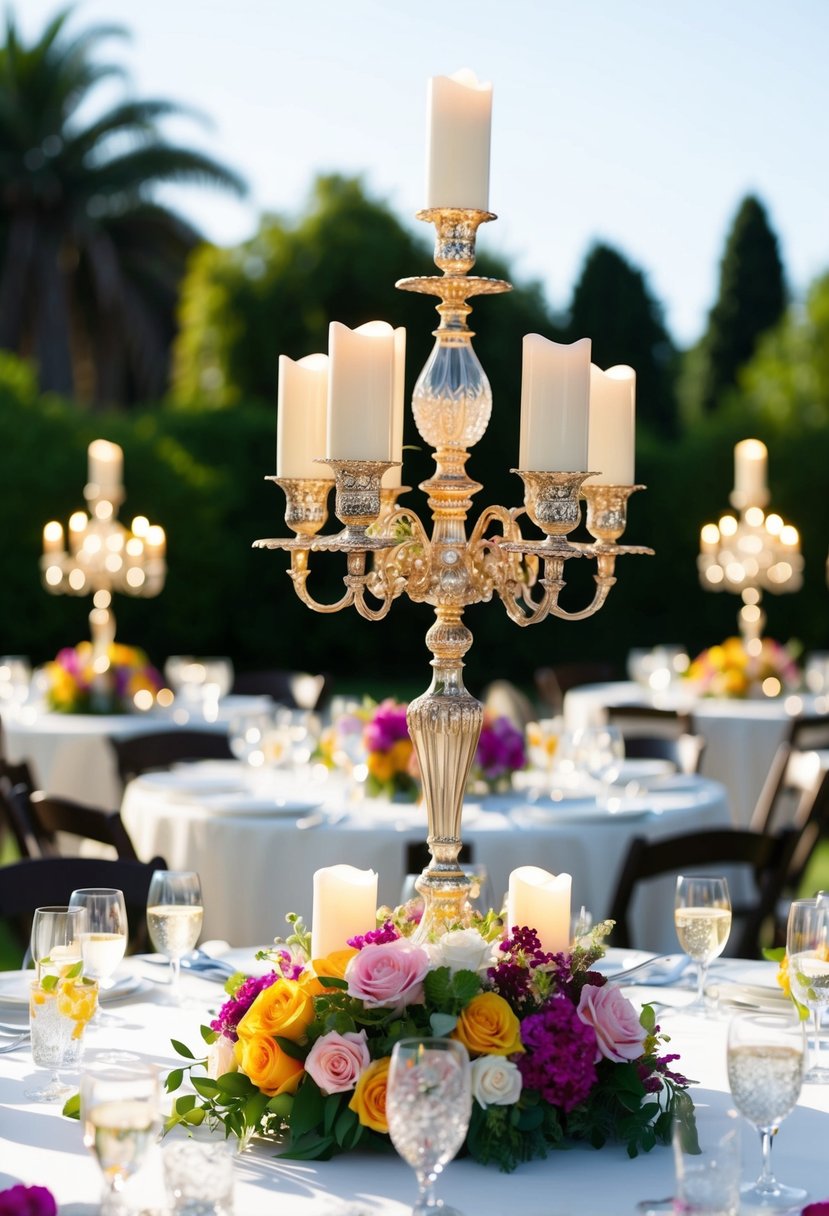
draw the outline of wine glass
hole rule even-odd
[[[147,900],[147,928],[154,947],[170,960],[170,997],[173,1002],[179,1003],[180,959],[196,945],[204,918],[200,879],[195,871],[156,870],[152,875]]]
[[[805,1083],[829,1084],[829,1067],[821,1063],[821,1016],[829,1001],[829,907],[823,898],[796,900],[790,906],[787,930],[788,969],[792,991],[797,1000],[812,1011],[814,1026],[814,1050],[813,1061],[804,1078]]]
[[[471,1115],[471,1083],[469,1058],[464,1046],[458,1042],[443,1038],[401,1039],[393,1048],[388,1078],[386,1107],[390,1137],[397,1151],[414,1170],[418,1179],[419,1194],[412,1216],[428,1216],[438,1210],[445,1216],[459,1216],[456,1211],[437,1202],[433,1191],[435,1180],[463,1144]]]
[[[137,1065],[129,1068],[86,1071],[81,1080],[80,1098],[85,1144],[95,1155],[106,1180],[101,1211],[116,1216],[127,1210],[121,1199],[125,1184],[140,1168],[160,1129],[158,1074],[154,1066]]]
[[[36,1102],[60,1101],[72,1093],[72,1087],[61,1082],[59,1074],[74,1041],[79,1043],[85,1026],[94,1011],[97,984],[84,984],[82,976],[81,938],[86,926],[85,909],[65,906],[50,906],[36,909],[33,918],[30,947],[36,970],[30,993],[30,1025],[33,1064],[50,1071],[49,1082],[26,1091],[26,1096]]]
[[[760,1131],[763,1162],[761,1172],[756,1181],[741,1188],[741,1194],[748,1204],[767,1210],[787,1210],[801,1203],[807,1196],[805,1189],[787,1186],[777,1181],[771,1169],[772,1143],[781,1122],[797,1104],[803,1078],[805,1047],[804,1029],[793,1013],[766,1014],[742,1013],[732,1018],[729,1027],[727,1049],[727,1066],[730,1089],[736,1108]]]
[[[732,913],[727,881],[724,877],[692,876],[679,875],[677,879],[674,920],[677,936],[681,948],[697,964],[697,993],[693,1003],[683,1007],[683,1013],[708,1014],[703,996],[709,964],[724,950],[730,932]]]
[[[128,937],[127,915],[123,892],[112,888],[88,888],[72,891],[68,906],[84,908],[87,914],[86,928],[80,937],[84,974],[98,980],[100,994],[113,987],[112,977],[124,956]],[[118,1020],[103,1012],[99,1005],[93,1022],[97,1026],[113,1024]],[[96,1056],[99,1062],[114,1062],[130,1057],[123,1053],[108,1053]]]

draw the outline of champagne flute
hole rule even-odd
[[[72,891],[68,906],[85,908],[87,915],[86,929],[81,936],[81,948],[85,974],[99,982],[99,1004],[92,1023],[95,1027],[114,1025],[118,1020],[103,1011],[100,1004],[100,996],[113,986],[112,976],[125,955],[128,937],[127,915],[123,891],[111,888],[85,888]],[[97,1053],[97,1063],[113,1063],[136,1058],[132,1053],[118,1052]]]
[[[675,926],[680,947],[697,964],[697,993],[693,1003],[683,1007],[683,1012],[698,1015],[708,1014],[705,1004],[704,991],[708,968],[711,962],[722,953],[729,936],[731,924],[731,906],[727,882],[724,877],[693,876],[679,875],[677,879],[675,899]]]
[[[203,908],[200,879],[195,871],[156,870],[152,875],[147,900],[147,928],[154,947],[170,960],[170,996],[172,1001],[179,1003],[180,959],[194,947],[200,934],[203,918]]]
[[[65,906],[49,906],[36,909],[33,918],[30,947],[36,970],[30,993],[30,1025],[33,1063],[38,1067],[49,1069],[51,1075],[47,1083],[26,1091],[26,1096],[36,1102],[60,1101],[72,1093],[72,1087],[61,1082],[60,1072],[73,1040],[80,1040],[85,1025],[94,1011],[96,986],[90,984],[85,992],[82,977],[81,937],[86,927],[85,909]]]
[[[821,895],[816,899],[794,900],[790,907],[787,929],[788,968],[792,992],[801,1005],[808,1007],[813,1014],[814,1032],[813,1062],[804,1077],[806,1083],[829,1084],[829,1067],[821,1062],[821,1017],[829,1002],[829,907]]]
[[[787,1210],[799,1205],[808,1195],[804,1189],[785,1185],[777,1181],[771,1167],[772,1144],[781,1122],[797,1104],[803,1078],[805,1049],[804,1030],[793,1013],[766,1015],[746,1013],[733,1016],[729,1026],[727,1049],[727,1064],[729,1084],[736,1108],[760,1131],[763,1163],[760,1175],[755,1182],[743,1186],[740,1192],[748,1204],[767,1210]]]
[[[419,1195],[411,1216],[429,1216],[438,1210],[445,1216],[460,1216],[456,1211],[437,1202],[434,1197],[434,1181],[462,1146],[468,1128],[471,1111],[471,1079],[469,1058],[464,1046],[458,1042],[444,1038],[402,1039],[393,1048],[388,1078],[386,1106],[390,1137],[397,1151],[414,1170],[418,1179]]]
[[[141,1167],[160,1130],[158,1074],[154,1066],[137,1065],[129,1068],[87,1071],[82,1077],[80,1095],[85,1144],[97,1158],[106,1183],[101,1210],[109,1216],[118,1216],[128,1210],[121,1197],[127,1182]]]

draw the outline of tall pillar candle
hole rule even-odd
[[[569,874],[563,873],[556,876],[538,867],[525,866],[510,872],[507,909],[508,915],[508,929],[526,926],[536,930],[543,949],[549,952],[562,952],[570,948],[571,890],[572,880]]]
[[[276,476],[286,478],[320,478],[330,474],[323,464],[313,463],[326,455],[327,404],[328,398],[329,360],[327,353],[315,353],[295,361],[284,355],[279,356],[277,426]]]
[[[405,412],[405,363],[406,331],[404,327],[398,327],[394,331],[393,389],[392,398],[391,459],[401,464],[387,470],[384,474],[381,482],[382,488],[396,488],[402,484],[403,435]]]
[[[597,471],[597,476],[589,479],[587,484],[596,484],[620,486],[634,484],[635,416],[635,371],[626,365],[615,366],[603,371],[591,363],[590,372],[588,468]]]
[[[89,444],[88,451],[88,482],[97,486],[102,496],[122,488],[123,452],[120,446],[103,439],[98,439]]]
[[[479,82],[474,72],[463,68],[449,77],[439,76],[430,79],[428,94],[427,171],[427,208],[448,207],[489,210],[489,191],[492,84]]]
[[[60,522],[53,520],[44,525],[43,532],[43,551],[44,555],[50,555],[62,553],[64,550],[64,535],[63,528]]]
[[[361,870],[348,865],[340,864],[315,871],[313,878],[312,953],[313,958],[323,958],[334,951],[346,948],[348,939],[375,929],[376,919],[378,876],[373,870]]]
[[[570,344],[559,344],[536,334],[528,334],[523,340],[519,468],[524,471],[587,471],[591,341],[585,338]]]
[[[738,443],[734,448],[735,468],[735,479],[734,490],[743,500],[740,505],[744,507],[755,505],[764,506],[768,499],[768,494],[766,477],[767,473],[767,448],[761,441],[754,439],[747,439]]]
[[[329,329],[329,382],[327,420],[327,457],[339,460],[372,460],[387,461],[392,459],[392,404],[394,380],[395,335],[392,328],[387,322],[373,321],[352,330],[338,322],[331,322]]]

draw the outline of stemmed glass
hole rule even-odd
[[[800,1094],[803,1077],[805,1046],[803,1027],[792,1014],[763,1015],[747,1013],[733,1017],[728,1028],[727,1064],[730,1089],[736,1108],[760,1131],[763,1162],[761,1172],[756,1181],[741,1188],[741,1194],[750,1206],[774,1210],[786,1210],[800,1204],[808,1195],[804,1189],[785,1185],[777,1181],[771,1167],[772,1143],[781,1122],[794,1109]]]
[[[68,906],[84,908],[87,914],[86,928],[81,937],[81,950],[85,975],[98,980],[99,996],[113,985],[112,976],[122,960],[126,950],[128,935],[127,915],[123,891],[111,888],[88,888],[72,891]],[[128,1053],[110,1052],[96,1055],[99,1063],[113,1063],[134,1057]],[[117,1019],[105,1013],[99,1004],[92,1024],[97,1027],[115,1024]]]
[[[121,1216],[132,1210],[121,1200],[126,1182],[140,1168],[160,1129],[158,1075],[154,1066],[139,1066],[128,1068],[86,1071],[81,1081],[81,1117],[84,1127],[84,1142],[97,1158],[107,1184],[100,1209],[107,1216]]]
[[[679,875],[677,879],[674,920],[677,936],[681,948],[697,964],[697,993],[693,1003],[683,1007],[683,1013],[707,1014],[704,997],[705,984],[709,965],[724,950],[730,932],[732,915],[727,880],[723,877],[695,876]]]
[[[30,993],[30,1022],[33,1063],[38,1067],[49,1069],[51,1075],[47,1084],[26,1091],[26,1096],[34,1102],[50,1102],[65,1099],[72,1091],[72,1087],[60,1082],[60,1071],[74,1041],[79,1041],[85,1026],[94,1011],[97,985],[83,985],[82,977],[81,938],[86,926],[85,909],[65,906],[52,906],[35,909],[31,934],[31,951],[36,970]]]
[[[203,918],[203,908],[200,879],[195,871],[156,870],[152,875],[147,900],[147,928],[154,947],[170,960],[170,999],[174,1004],[179,1002],[180,960],[194,947],[200,934]]]
[[[430,1216],[438,1209],[444,1216],[458,1216],[457,1212],[435,1200],[433,1187],[437,1177],[463,1144],[471,1115],[471,1079],[469,1058],[463,1044],[445,1038],[402,1039],[393,1048],[388,1078],[386,1107],[390,1136],[397,1151],[414,1170],[418,1179],[419,1195],[411,1216]]]
[[[799,1002],[812,1011],[814,1026],[814,1060],[803,1078],[806,1083],[829,1084],[829,1067],[821,1063],[821,1017],[829,1002],[829,906],[823,898],[792,901],[789,913],[787,931],[788,968],[792,992]]]

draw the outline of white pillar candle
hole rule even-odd
[[[767,448],[762,442],[755,439],[747,439],[738,443],[734,448],[735,471],[734,490],[744,498],[740,506],[764,505],[768,497],[766,477],[767,465]]]
[[[315,353],[295,361],[284,355],[279,355],[277,424],[276,476],[287,478],[318,478],[330,475],[330,470],[314,461],[326,455],[326,441],[329,359],[327,354]]]
[[[352,330],[338,322],[331,322],[329,328],[329,383],[327,421],[327,457],[340,460],[392,460],[392,406],[394,375],[395,336],[392,327],[384,321],[372,321]]]
[[[590,372],[588,467],[599,474],[587,484],[620,485],[634,485],[635,409],[635,371],[626,365],[615,366],[603,371],[591,363]]]
[[[50,521],[43,527],[43,552],[45,555],[62,553],[64,549],[64,538],[63,527],[59,521]]]
[[[570,946],[570,933],[571,875],[563,873],[556,876],[538,867],[525,865],[511,872],[509,880],[508,903],[508,932],[516,926],[521,927],[525,926],[535,929],[544,950],[550,952],[559,952],[568,950]]]
[[[405,411],[405,361],[406,331],[404,327],[399,327],[394,330],[394,344],[391,455],[392,460],[401,462],[400,466],[389,469],[384,473],[381,484],[385,488],[399,487],[402,482],[403,435]]]
[[[528,334],[523,340],[519,469],[538,471],[587,471],[591,341],[585,338],[570,344],[559,344],[536,334]]]
[[[144,542],[146,555],[151,558],[161,558],[165,556],[166,548],[166,535],[163,527],[159,525],[152,525],[148,528]]]
[[[474,72],[463,68],[450,77],[442,76],[430,78],[428,93],[427,174],[427,208],[448,207],[489,210],[490,140],[492,100],[492,84],[479,82]]]
[[[97,485],[102,495],[122,487],[123,452],[120,446],[103,439],[97,439],[88,446],[88,482]]]
[[[340,864],[315,871],[313,878],[312,942],[312,958],[323,958],[334,951],[346,948],[348,939],[375,929],[376,921],[378,875],[372,870],[361,870],[348,865]]]

